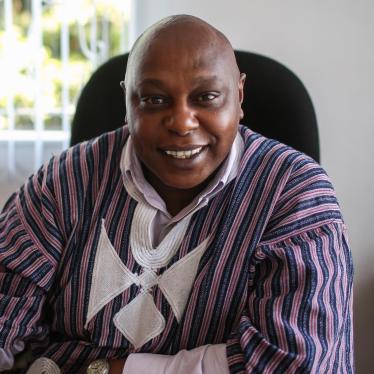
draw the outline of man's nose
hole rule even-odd
[[[196,111],[187,104],[189,103],[181,103],[173,106],[168,116],[165,121],[168,130],[182,136],[188,135],[192,131],[198,128],[199,124],[198,125],[198,120],[196,116]]]

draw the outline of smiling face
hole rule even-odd
[[[128,123],[136,152],[143,165],[146,178],[162,196],[162,189],[194,189],[201,190],[228,154],[236,135],[239,121],[242,116],[240,105],[243,97],[244,76],[240,76],[231,47],[211,29],[205,24],[194,22],[182,22],[164,27],[146,36],[133,53],[126,75],[126,102]]]

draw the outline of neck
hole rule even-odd
[[[165,203],[168,211],[172,216],[174,216],[191,203],[197,195],[203,191],[206,187],[210,181],[212,176],[199,185],[189,189],[180,189],[166,185],[158,178],[154,174],[150,173],[143,165],[143,171],[144,175],[147,180],[158,193]]]

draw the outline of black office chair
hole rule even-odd
[[[320,161],[317,122],[313,105],[306,89],[298,77],[286,67],[272,59],[254,53],[239,51],[235,51],[236,58],[241,72],[246,73],[247,77],[245,87],[243,107],[244,115],[242,122],[253,130],[266,136],[275,139],[307,154],[318,162]],[[119,83],[124,78],[128,54],[124,54],[111,59],[96,70],[84,88],[79,98],[72,126],[71,145],[93,138],[107,131],[113,130],[123,125],[125,116],[125,106],[123,92]]]

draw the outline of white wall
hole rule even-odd
[[[171,14],[187,13],[202,17],[225,33],[236,48],[257,52],[277,59],[293,70],[304,82],[310,93],[316,108],[319,124],[323,165],[333,180],[349,229],[355,265],[355,344],[357,373],[372,373],[374,324],[372,320],[374,315],[374,197],[374,169],[373,165],[374,111],[374,1],[366,0],[281,0],[239,0],[235,1],[199,0],[137,0],[137,27],[138,33],[158,19]]]

